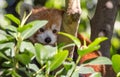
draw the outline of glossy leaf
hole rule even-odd
[[[25,65],[29,63],[34,55],[34,54],[27,50],[26,49],[23,53],[19,54],[18,54],[15,56],[17,60],[21,62],[21,63]]]
[[[1,52],[0,53],[0,57],[1,57],[7,60],[11,60]]]
[[[111,65],[112,64],[111,60],[106,57],[100,57],[96,58],[85,64],[88,65]]]
[[[16,45],[12,42],[8,42],[6,43],[0,44],[0,50],[3,50],[4,51],[6,56],[13,57],[14,55],[14,45]]]
[[[35,49],[36,51],[35,52],[37,61],[42,65],[42,64],[47,63],[45,62],[52,58],[54,57],[54,56],[57,52],[56,47],[52,47],[48,45],[44,46],[40,44],[36,43],[35,45]]]
[[[18,34],[17,29],[17,28],[11,25],[9,25],[6,29],[6,33],[14,37],[15,39],[18,35],[17,32]]]
[[[5,31],[1,30],[0,31],[0,41],[7,40],[6,33]]]
[[[74,71],[71,77],[80,77],[79,72],[78,71]]]
[[[118,54],[112,56],[112,61],[113,65],[112,65],[114,70],[116,73],[120,72],[120,55]]]
[[[98,72],[96,72],[91,75],[89,76],[92,77],[102,77],[100,73]]]
[[[32,28],[33,24],[34,25],[38,22],[40,21],[38,20],[34,20],[36,21],[32,21],[28,23],[23,26],[18,28],[18,31],[21,32],[22,32],[28,29]]]
[[[108,39],[105,37],[100,37],[96,38],[89,46],[88,44],[88,47],[92,47],[98,45],[102,42]]]
[[[32,43],[30,42],[23,41],[21,44],[20,49],[21,52],[25,52],[23,51],[27,50],[35,54],[35,49]]]
[[[76,44],[78,48],[82,45],[81,44],[78,38],[69,34],[61,32],[58,33],[61,34],[69,38]]]
[[[8,40],[6,39],[8,38],[4,35],[0,34],[0,41]]]
[[[48,58],[48,53],[44,46],[40,44],[36,43],[35,46],[35,50],[37,51],[35,51],[37,62],[38,60],[39,64],[43,65],[46,61]]]
[[[56,54],[51,62],[50,66],[47,68],[50,68],[51,72],[52,71],[60,66],[63,62],[64,60],[65,62],[65,58],[66,59],[68,55],[68,51],[66,50],[59,52]]]
[[[1,64],[2,67],[10,68],[14,66],[12,62],[11,63],[11,59],[8,61],[6,61]]]
[[[12,76],[15,77],[22,77],[14,70],[12,70],[11,73]]]
[[[74,69],[76,66],[74,62],[69,62],[71,63],[67,62],[64,62],[63,64],[66,72],[64,73],[66,73],[66,77],[70,77],[74,70]]]
[[[35,64],[29,64],[29,68],[32,70],[37,71],[39,70],[38,66]]]
[[[10,42],[6,43],[0,44],[0,49],[8,48],[12,48],[14,45],[14,43],[13,42]]]
[[[80,56],[83,56],[89,53],[99,49],[100,47],[100,45],[96,45],[98,46],[88,47],[84,49],[78,49],[77,51]]]
[[[6,14],[8,15],[4,15],[11,20],[18,25],[20,25],[20,20],[13,15],[11,14]]]
[[[28,38],[34,34],[38,29],[39,31],[39,27],[40,28],[46,24],[48,22],[46,21],[36,21],[32,27],[22,32],[21,35],[23,39],[23,40]]]
[[[77,49],[79,50],[77,51],[80,56],[84,56],[84,55],[99,49],[100,47],[100,45],[99,44],[103,41],[108,39],[105,37],[99,37],[95,39],[92,43],[88,45],[89,46],[81,49]]]
[[[79,73],[84,74],[94,73],[95,72],[93,68],[91,67],[80,66],[75,68],[77,69],[74,71],[79,71]]]

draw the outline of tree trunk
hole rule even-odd
[[[92,41],[96,38],[100,36],[104,36],[108,38],[108,40],[107,40],[102,43],[101,42],[101,46],[100,50],[103,56],[109,57],[110,59],[110,49],[111,43],[110,43],[113,32],[114,25],[118,9],[118,5],[119,1],[118,3],[119,0],[98,0],[98,4],[97,5],[95,14],[92,19],[91,22],[91,39]]]
[[[81,10],[80,5],[80,0],[66,0],[66,10],[63,16],[63,22],[62,23],[61,32],[63,32],[73,35],[73,36],[77,36],[77,33],[80,21]],[[61,43],[69,44],[73,42],[73,41],[66,37],[65,36],[59,35],[58,38],[58,44]],[[70,50],[69,51],[69,57],[73,57],[73,48],[75,47],[70,47],[66,49]]]
[[[101,46],[100,50],[103,56],[110,58],[110,50],[111,42],[110,44],[113,32],[114,25],[116,17],[117,14],[120,1],[120,0],[98,0],[98,4],[97,5],[95,14],[91,20],[91,39],[92,41],[96,38],[100,36],[104,36],[108,38],[108,40],[107,40],[102,43],[101,42]],[[112,66],[106,65],[106,72],[104,77],[116,77],[115,74],[115,73],[112,68]]]

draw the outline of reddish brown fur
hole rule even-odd
[[[88,60],[96,58],[102,55],[100,53],[99,51],[95,51],[93,52],[92,52],[83,56],[80,61],[80,65],[81,64]],[[105,66],[103,65],[87,65],[87,67],[91,67],[97,72],[101,72],[102,75],[104,75],[105,70]],[[80,34],[76,35],[78,36],[78,38],[82,43],[82,45],[84,40],[85,40],[88,46],[91,42],[88,38],[87,38]],[[92,74],[84,74],[83,77],[88,77]],[[76,52],[76,51],[75,50],[75,52]]]
[[[59,23],[59,21],[62,21],[62,13],[64,13],[60,11],[55,9],[47,9],[43,7],[42,8],[36,7],[32,10],[32,14],[28,20],[29,23],[29,21],[38,20],[48,20],[48,24],[47,22],[45,30],[47,30],[51,28],[52,24],[60,25],[57,27],[61,26]],[[87,60],[95,58],[100,56],[99,52],[97,51],[90,53],[82,57],[81,61],[79,62],[81,63],[85,62]],[[103,67],[105,66],[99,65],[88,66],[90,65],[87,66],[90,67],[94,68],[95,71],[103,73],[104,69]],[[86,40],[87,44],[87,45],[91,43],[92,42],[88,39],[79,34],[78,35],[79,40],[83,41]],[[86,74],[88,75],[82,75],[85,77],[89,77],[90,74]],[[36,35],[35,33],[34,38],[31,39],[34,41],[35,41],[35,37]],[[39,31],[36,33],[41,33]]]
[[[27,21],[28,22],[35,20],[47,20],[48,22],[44,27],[45,30],[51,30],[51,28],[53,25],[53,24],[57,26],[58,29],[60,29],[62,20],[63,11],[62,10],[52,9],[48,9],[44,7],[42,7],[36,6],[38,7],[34,7],[32,10],[32,14],[31,15]],[[41,32],[39,31],[37,31],[36,34],[33,35],[30,39],[33,43],[38,42],[36,39],[37,34],[41,34]],[[55,35],[57,36],[56,33]]]
[[[44,7],[38,8],[39,7],[35,7],[32,11],[32,13],[28,20],[28,21],[39,20],[47,20],[48,22],[46,25],[46,30],[50,28],[51,28],[52,24],[55,24],[60,26],[59,22],[60,23],[59,21],[62,21],[62,17],[61,16],[63,12],[59,10],[53,9],[48,9]]]

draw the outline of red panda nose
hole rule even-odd
[[[45,38],[45,42],[48,43],[52,42],[51,41],[51,39],[52,38],[49,37]]]

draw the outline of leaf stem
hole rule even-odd
[[[26,17],[26,13],[24,13],[24,15],[22,19],[22,21],[20,25],[20,27],[23,27],[25,23],[29,17],[32,13],[32,11],[30,11],[30,12]]]
[[[70,76],[71,77],[72,77],[73,74],[77,66],[78,65],[81,58],[81,56],[79,55],[76,61],[75,67],[74,68]]]
[[[15,56],[18,54],[19,54],[20,48],[22,41],[21,34],[19,32],[18,35],[16,38],[17,44],[16,44],[14,52],[15,52]],[[17,67],[18,69],[19,65],[18,60],[15,58],[14,59],[14,67],[15,71]]]
[[[45,65],[35,73],[32,75],[35,76],[39,73],[44,69],[46,68],[46,65]]]

